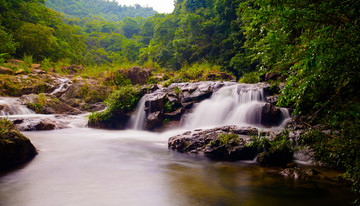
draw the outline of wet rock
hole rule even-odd
[[[169,149],[175,150],[179,152],[193,153],[206,156],[214,159],[225,160],[242,160],[253,159],[256,154],[256,150],[246,145],[250,142],[250,137],[246,136],[239,136],[242,135],[249,135],[257,133],[257,129],[253,128],[243,128],[235,126],[225,126],[212,129],[205,130],[201,130],[189,131],[180,135],[169,138],[168,145]]]
[[[36,130],[52,130],[56,129],[56,122],[50,119],[46,119],[44,120],[43,120],[40,122],[35,126]]]
[[[184,108],[180,108],[174,111],[169,113],[165,113],[164,115],[166,119],[173,120],[180,120],[182,115],[183,113],[184,115],[185,110]]]
[[[265,151],[259,154],[256,160],[260,165],[267,166],[279,166],[284,167],[290,162],[293,160],[293,152],[291,149],[287,148],[278,148],[275,150],[269,151]]]
[[[270,96],[267,96],[266,98],[266,102],[274,106],[276,106],[279,96],[280,95],[274,95]]]
[[[275,126],[279,125],[282,121],[282,114],[281,109],[269,103],[267,103],[262,107],[261,114],[261,124],[267,126]]]
[[[151,113],[157,111],[161,111],[164,109],[165,99],[167,93],[165,92],[163,93],[152,93],[152,94],[148,96],[147,100],[145,102],[145,110],[147,113]]]
[[[14,74],[13,70],[9,69],[10,68],[2,67],[0,65],[0,74],[8,74],[10,75]]]
[[[296,168],[287,168],[281,171],[280,174],[287,178],[305,180],[312,178],[320,178],[319,176],[320,172],[319,172],[314,169],[310,168],[300,168],[294,167]]]
[[[158,111],[156,112],[155,112],[148,114],[146,121],[146,129],[151,130],[155,129],[157,127],[162,126],[164,119],[164,118],[163,114],[159,111]]]
[[[21,165],[26,162],[30,160],[37,154],[37,150],[28,138],[23,135],[17,130],[12,126],[5,128],[5,131],[0,131],[0,171],[8,170]]]

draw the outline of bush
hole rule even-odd
[[[247,73],[243,74],[243,75],[239,80],[238,82],[241,83],[258,83],[260,80],[260,76],[258,72],[249,72],[251,73]]]
[[[136,107],[139,100],[143,94],[143,91],[138,87],[128,86],[124,86],[113,92],[108,98],[105,102],[107,106],[107,110],[97,113],[92,113],[89,117],[89,126],[102,127],[120,128],[124,126],[130,115],[128,114],[135,110]]]

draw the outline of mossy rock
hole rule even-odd
[[[33,158],[37,153],[36,149],[29,139],[22,134],[17,130],[14,127],[10,121],[6,120],[0,119],[0,124],[1,128],[0,133],[0,171],[8,170],[19,166],[25,163]]]

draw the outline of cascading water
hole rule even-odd
[[[19,115],[24,115],[35,114],[35,112],[34,112],[25,106],[21,104],[21,103],[18,98],[6,97],[0,97],[0,105],[1,107],[0,112],[0,116]]]
[[[144,95],[140,100],[135,111],[135,112],[130,119],[128,124],[128,128],[136,130],[141,130],[145,129],[145,120],[146,116],[145,107],[145,103],[147,95]]]
[[[71,81],[69,79],[65,78],[60,78],[56,79],[60,82],[60,86],[54,90],[54,91],[49,94],[54,95],[55,95],[60,92],[65,91],[67,90],[68,86],[69,85]]]
[[[210,99],[204,101],[197,105],[193,112],[186,116],[183,121],[183,127],[187,129],[192,129],[204,127],[210,127],[227,125],[252,126],[261,126],[261,109],[266,104],[264,96],[263,85],[239,84],[236,85],[226,86],[214,93]],[[281,111],[283,120],[289,116],[287,109],[282,108]]]

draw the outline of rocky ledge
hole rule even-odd
[[[0,133],[0,171],[8,170],[17,167],[26,162],[30,160],[37,154],[37,150],[27,137],[23,135],[17,130],[15,128],[10,121],[6,120],[0,119],[0,127],[1,125]]]
[[[212,159],[232,161],[241,160],[252,160],[256,158],[256,161],[260,164],[266,166],[285,166],[292,161],[293,153],[291,149],[285,146],[280,147],[277,145],[273,147],[270,146],[275,144],[277,138],[273,132],[259,132],[256,128],[231,126],[224,126],[211,129],[188,131],[182,134],[169,138],[168,144],[168,148],[179,152],[196,154],[205,156]],[[261,136],[264,138],[269,138],[263,142],[268,142],[263,145],[259,145],[259,142],[254,143],[255,139],[252,136]]]

